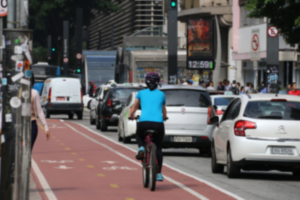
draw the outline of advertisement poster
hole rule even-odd
[[[213,19],[189,19],[188,21],[187,32],[188,30],[187,45],[188,45],[187,52],[188,59],[191,60],[210,59],[214,59],[214,23]]]
[[[183,84],[185,81],[190,80],[192,79],[194,82],[198,82],[200,78],[201,79],[202,79],[202,75],[201,70],[188,70],[185,68],[179,68],[178,71],[177,75],[178,77],[178,84]]]
[[[277,93],[278,87],[278,82],[279,78],[278,74],[279,70],[278,71],[279,66],[277,65],[268,65],[267,68],[267,89],[268,93]]]
[[[164,74],[164,69],[162,68],[137,68],[137,72],[136,76],[138,84],[139,83],[145,83],[145,78],[147,74],[147,73],[151,72],[155,72],[159,74],[161,79],[161,83],[164,83],[163,72]]]

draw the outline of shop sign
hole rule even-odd
[[[187,26],[187,69],[200,70],[214,70],[215,66],[214,57],[215,59],[214,38],[215,31],[214,26],[214,20],[210,18],[199,18],[195,19],[188,19]]]

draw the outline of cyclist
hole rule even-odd
[[[137,95],[132,109],[130,112],[129,118],[134,118],[134,115],[137,109],[141,106],[142,113],[137,125],[136,138],[139,148],[136,157],[137,159],[142,160],[145,149],[144,148],[144,143],[146,135],[144,135],[145,131],[150,130],[156,130],[159,134],[153,136],[153,141],[157,148],[157,163],[158,161],[157,178],[156,176],[157,181],[163,181],[163,177],[161,173],[162,167],[163,158],[162,153],[162,143],[165,132],[164,123],[164,119],[167,119],[167,116],[165,96],[163,92],[157,89],[157,87],[160,82],[160,77],[157,73],[151,72],[146,75],[145,80],[147,87],[147,89],[140,91]]]

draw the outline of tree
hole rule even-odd
[[[63,44],[62,40],[63,32],[63,21],[69,21],[70,27],[70,36],[73,36],[75,32],[76,20],[76,8],[83,8],[83,26],[88,26],[93,18],[98,15],[102,12],[108,14],[115,12],[120,11],[120,8],[115,4],[122,0],[118,0],[114,2],[110,0],[45,0],[30,0],[29,2],[30,14],[29,18],[30,22],[30,28],[34,30],[34,39],[40,46],[47,47],[47,35],[52,35],[52,39],[55,46],[57,50],[57,63],[59,66],[62,62],[62,58]]]
[[[270,20],[270,24],[276,26],[279,30],[280,35],[282,35],[286,42],[292,46],[298,44],[298,51],[300,51],[300,13],[299,15],[300,7],[300,0],[248,0],[246,3],[246,9],[251,12],[247,17],[255,18],[259,18],[266,17]]]

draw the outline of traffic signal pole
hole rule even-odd
[[[177,12],[177,0],[169,0],[168,7],[168,84],[177,84],[177,73],[178,69],[177,64],[177,58],[178,34]]]
[[[76,13],[76,64],[77,74],[82,74],[82,40],[82,29],[83,13],[82,8],[77,8]]]

